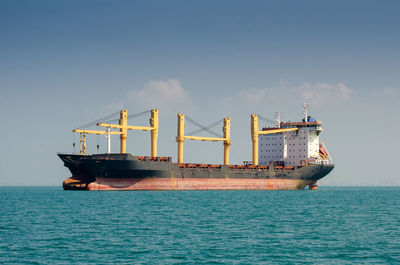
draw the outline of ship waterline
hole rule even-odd
[[[302,190],[308,185],[316,183],[314,181],[304,180],[276,179],[217,179],[195,178],[151,178],[139,179],[135,178],[123,179],[109,179],[99,178],[87,186],[87,190]]]

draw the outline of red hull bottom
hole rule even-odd
[[[91,190],[303,190],[306,186],[316,182],[308,180],[278,179],[211,179],[189,178],[156,178],[134,179],[136,178],[123,179],[97,178],[96,182],[89,183],[86,189]]]

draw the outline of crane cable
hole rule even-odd
[[[127,116],[128,121],[129,120],[135,118],[136,118],[143,115],[148,113],[152,111],[151,110],[148,110],[138,113]],[[115,119],[107,121],[107,123],[114,123],[119,122],[119,118],[118,118],[116,119]]]
[[[114,113],[97,120],[84,125],[77,128],[75,129],[82,129],[95,125],[100,122],[103,121],[104,121],[108,120],[112,118],[116,115],[120,113],[119,111],[115,113]]]
[[[136,118],[143,115],[151,112],[151,110],[147,110],[142,112],[134,114],[128,116],[127,119],[131,119]]]
[[[94,125],[97,125],[97,123],[102,122],[112,123],[120,121],[119,120],[119,118],[115,118],[113,117],[120,113],[120,111],[114,113],[97,120],[84,125],[77,128],[75,129],[82,129],[87,128]],[[149,112],[151,112],[151,110],[147,110],[142,112],[134,114],[128,116],[127,119],[132,119],[140,116],[145,114]]]
[[[257,114],[256,114],[259,118],[259,119],[263,121],[271,124],[275,124],[275,121],[270,119]]]
[[[189,117],[190,116],[185,115],[185,119],[187,119],[187,121],[195,125],[201,129],[199,129],[197,130],[187,134],[187,135],[191,135],[204,131],[206,131],[220,138],[223,138],[223,136],[212,131],[209,129],[217,125],[222,121],[225,119],[222,119],[218,121],[207,126],[203,126],[203,125],[195,121]]]

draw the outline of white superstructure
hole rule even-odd
[[[322,123],[312,118],[308,117],[301,122],[296,122],[280,123],[280,128],[299,128],[295,131],[282,132],[271,134],[259,134],[259,165],[267,165],[279,162],[284,162],[285,166],[299,166],[308,162],[317,162],[327,158],[320,155],[320,148],[319,133],[323,130]],[[263,131],[274,130],[277,128],[264,128]],[[323,146],[320,147],[324,150]]]

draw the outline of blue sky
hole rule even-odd
[[[397,163],[400,100],[400,22],[398,1],[44,1],[0,1],[0,108],[3,118],[0,136],[3,141],[3,151],[0,157],[0,185],[59,185],[69,174],[57,157],[56,152],[72,152],[73,128],[124,108],[133,114],[156,106],[160,108],[160,123],[159,154],[176,157],[176,112],[180,111],[206,125],[227,116],[232,118],[232,134],[231,163],[239,163],[250,158],[249,114],[258,112],[272,119],[276,110],[281,110],[283,120],[298,120],[302,116],[301,102],[308,101],[311,105],[311,114],[324,121],[326,130],[321,136],[337,164],[335,170],[320,183],[324,185],[400,185],[400,177],[392,169]],[[222,144],[186,142],[185,161],[222,162]],[[148,135],[141,132],[131,132],[128,139],[128,151],[134,154],[149,154]],[[89,150],[95,152],[96,142],[105,148],[105,139],[92,136],[89,140]],[[118,139],[113,137],[113,150],[117,151]],[[146,123],[145,119],[134,122]]]

